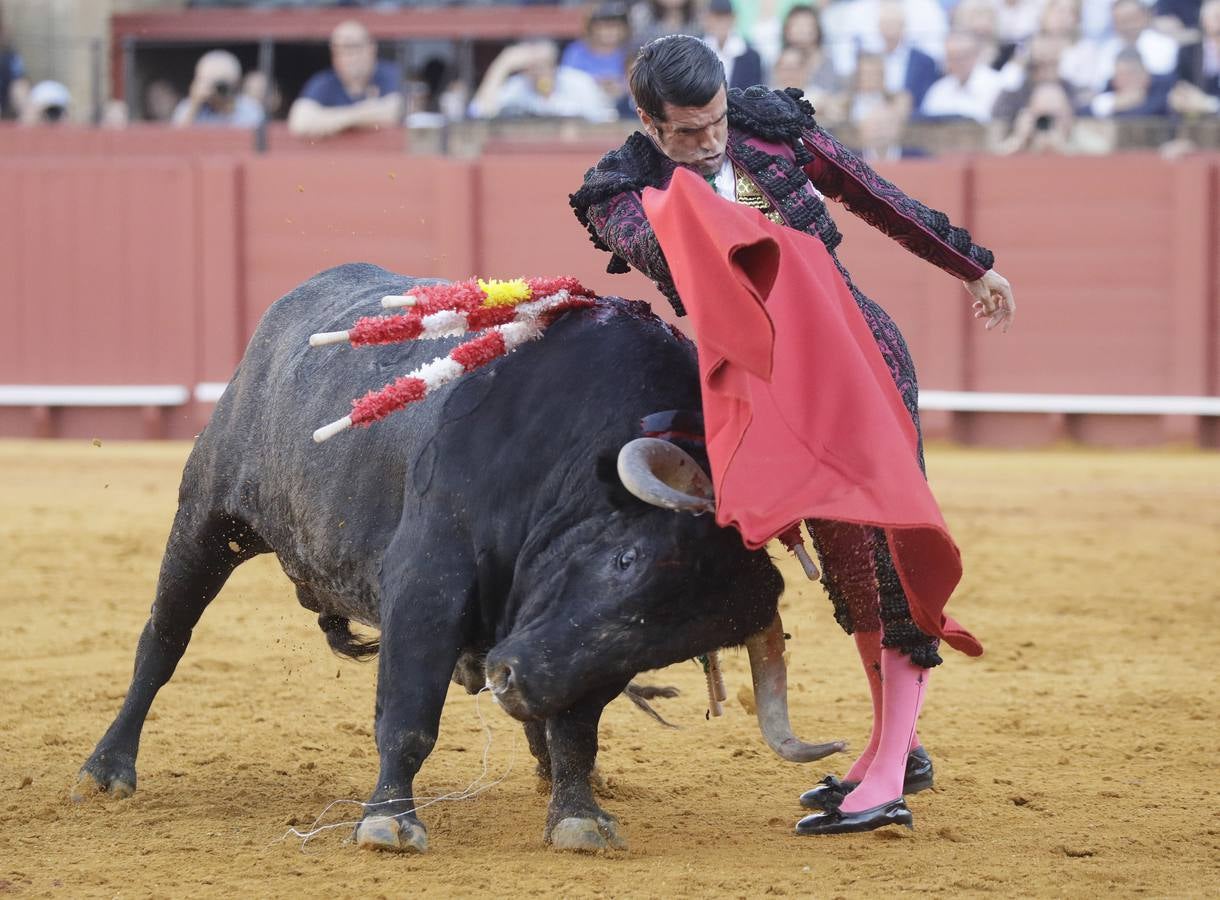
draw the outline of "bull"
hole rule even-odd
[[[788,723],[782,632],[776,609],[783,580],[765,552],[746,550],[738,535],[695,513],[709,509],[707,478],[676,446],[637,440],[641,417],[659,410],[700,408],[694,347],[639,303],[613,299],[562,316],[540,340],[475,372],[388,420],[317,446],[308,437],[343,402],[450,349],[433,342],[325,352],[307,348],[310,333],[335,329],[376,308],[379,299],[423,283],[368,265],[345,265],[319,274],[276,302],[266,313],[187,463],[148,621],[138,641],[132,681],[120,710],[81,770],[74,795],[128,796],[135,790],[139,736],[156,693],[171,678],[199,618],[237,566],[260,553],[275,553],[303,606],[315,614],[332,650],[352,658],[379,654],[374,722],[380,773],[355,835],[360,846],[401,851],[424,851],[428,834],[413,810],[413,778],[433,748],[450,678],[473,690],[489,686],[500,706],[523,723],[529,745],[551,787],[543,840],[560,849],[592,850],[626,845],[614,818],[599,807],[590,788],[601,712],[639,674],[727,646],[747,645],[760,724],[767,743],[788,760],[808,761],[842,749],[841,743],[805,744],[794,737]],[[352,634],[353,621],[380,632],[376,642]]]

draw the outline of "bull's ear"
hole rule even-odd
[[[597,457],[595,470],[598,482],[603,486],[609,503],[616,509],[622,509],[640,502],[624,487],[618,474],[616,454],[602,454]]]

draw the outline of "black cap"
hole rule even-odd
[[[724,15],[734,15],[735,11],[731,0],[709,0],[706,8],[709,13]]]

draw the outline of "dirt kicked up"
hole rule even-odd
[[[338,661],[270,556],[244,565],[205,615],[175,676],[158,698],[145,731],[134,798],[73,804],[67,799],[78,769],[114,715],[126,688],[174,507],[185,444],[0,443],[0,690],[0,896],[398,896],[881,896],[899,892],[1060,896],[1212,896],[1220,883],[1220,702],[1220,457],[1204,454],[1067,452],[1023,454],[932,448],[931,477],[965,557],[967,575],[951,607],[988,647],[978,661],[953,654],[933,675],[920,733],[936,764],[936,789],[909,798],[917,829],[823,838],[794,837],[798,793],[849,760],[794,766],[771,755],[736,694],[750,682],[744,653],[724,654],[730,699],[724,719],[706,721],[701,672],[690,662],[644,677],[684,691],[660,707],[681,729],[664,730],[621,700],[609,707],[602,731],[603,806],[620,818],[631,849],[600,856],[559,855],[541,844],[545,804],[520,727],[484,701],[480,709],[492,731],[484,793],[423,809],[432,849],[412,858],[363,852],[346,843],[347,826],[324,831],[305,847],[286,830],[307,828],[332,800],[366,798],[378,771],[371,730],[375,665]],[[861,747],[870,721],[866,687],[849,639],[834,626],[826,598],[785,558],[793,720],[805,739],[843,737]],[[463,790],[482,772],[485,739],[475,699],[453,688],[437,746],[416,784],[430,796]],[[359,808],[340,803],[322,824],[351,820]]]

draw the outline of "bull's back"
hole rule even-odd
[[[513,481],[528,484],[536,472],[560,466],[562,456],[592,453],[587,444],[611,430],[618,441],[646,412],[698,403],[696,369],[690,347],[641,305],[615,301],[597,310],[568,314],[553,326],[547,337],[487,366],[369,428],[354,428],[318,445],[311,440],[314,429],[349,413],[351,400],[379,388],[449,350],[462,339],[411,342],[359,349],[343,345],[310,348],[309,334],[348,328],[360,316],[382,314],[380,299],[421,282],[374,266],[354,263],[320,273],[275,303],[263,316],[232,379],[188,463],[182,496],[245,521],[276,552],[290,577],[328,593],[367,594],[385,547],[407,519],[422,529],[429,518],[460,505],[478,515],[478,498],[501,492],[509,469],[524,467]],[[471,460],[458,480],[447,466],[459,459]],[[495,456],[512,463],[496,467],[475,464]],[[499,478],[498,484],[479,483],[479,478]]]

